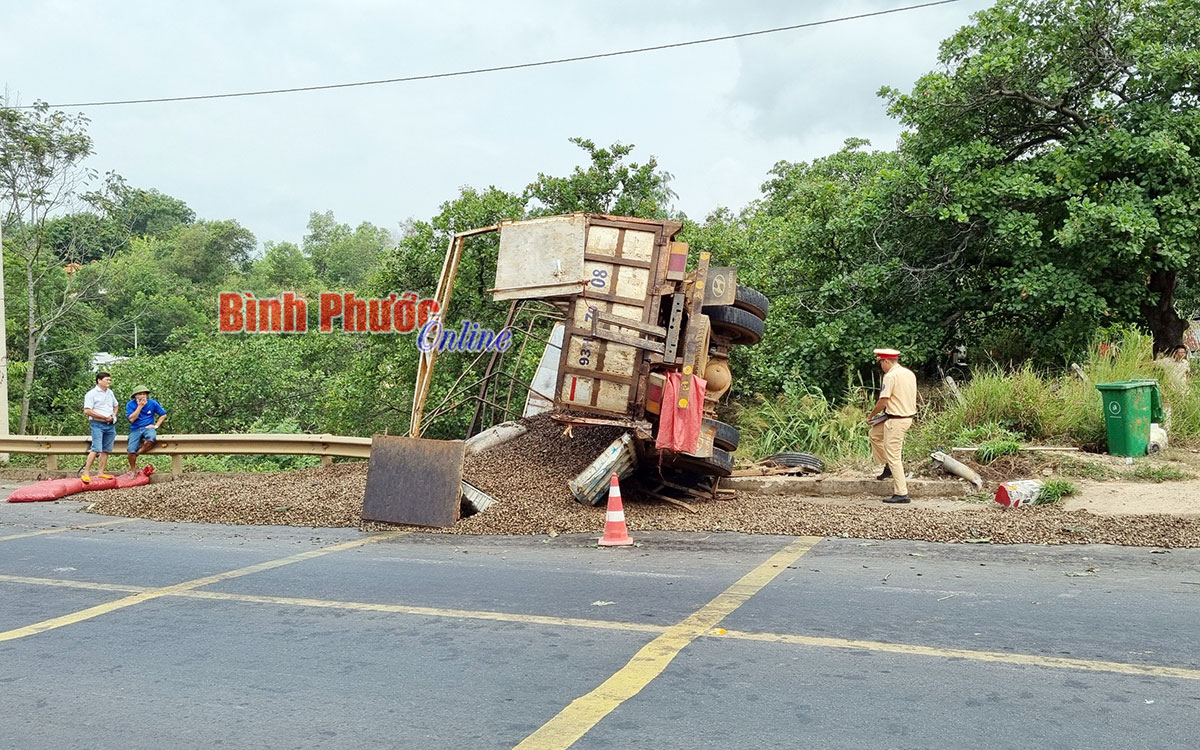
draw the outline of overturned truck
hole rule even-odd
[[[491,232],[499,233],[493,301],[510,303],[506,324],[513,325],[523,302],[538,302],[541,317],[555,317],[531,381],[522,383],[526,401],[520,414],[487,395],[500,370],[494,353],[481,379],[469,385],[479,388],[469,433],[487,427],[480,414],[495,406],[506,417],[547,413],[564,426],[564,432],[592,425],[622,426],[629,434],[602,457],[571,486],[577,498],[589,503],[606,484],[609,469],[630,474],[637,465],[652,467],[665,485],[715,496],[717,479],[731,473],[740,435],[735,428],[716,419],[716,406],[732,385],[729,358],[731,347],[756,344],[762,339],[769,301],[762,293],[737,283],[736,268],[711,266],[708,252],[699,253],[695,267],[688,269],[689,247],[675,240],[681,222],[578,213],[503,223],[456,234],[450,241],[436,295],[444,321],[452,306],[452,291],[466,241]],[[420,437],[430,418],[425,412],[438,352],[436,347],[421,354],[412,409],[411,437]]]

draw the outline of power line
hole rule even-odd
[[[367,81],[217,94],[56,104],[47,105],[56,108],[67,108],[191,101],[268,95],[314,91],[410,82],[481,74],[563,64],[706,44],[807,28],[909,11],[959,2],[961,0],[937,0],[931,2],[837,18],[729,35],[675,43],[558,59],[449,72]],[[12,109],[30,109],[38,105],[24,105]]]

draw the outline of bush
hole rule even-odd
[[[991,422],[963,429],[955,442],[960,445],[966,446],[993,441],[1014,441],[1019,442],[1023,440],[1024,436],[1005,427],[996,422]]]
[[[363,369],[366,358],[355,355],[370,342],[343,335],[311,333],[291,336],[199,336],[177,350],[165,354],[132,358],[113,367],[114,389],[122,405],[129,397],[129,389],[141,381],[149,385],[170,416],[164,425],[164,432],[197,433],[255,432],[281,425],[293,425],[288,431],[367,435],[388,428],[395,433],[407,426],[407,419],[378,424],[376,415],[387,414],[386,407],[400,403],[407,418],[406,394],[393,400],[379,393],[383,385],[392,383],[379,362],[369,372]]]

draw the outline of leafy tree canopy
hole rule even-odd
[[[615,143],[608,148],[598,148],[592,140],[577,137],[569,139],[588,154],[591,163],[584,167],[577,166],[569,176],[555,177],[540,173],[535,181],[526,187],[523,195],[530,208],[529,215],[551,215],[578,211],[650,218],[665,218],[671,200],[676,195],[669,187],[671,174],[658,170],[657,160],[652,157],[643,164],[625,161],[635,146]]]
[[[364,282],[371,269],[378,263],[381,254],[394,244],[392,238],[387,230],[365,222],[354,228],[347,224],[337,222],[332,211],[320,212],[311,212],[308,224],[308,231],[303,240],[303,250],[318,278],[328,285],[357,288]]]
[[[164,242],[155,244],[169,271],[194,283],[212,285],[221,281],[232,272],[246,269],[257,243],[253,234],[234,220],[200,221],[194,223],[178,225],[169,233]]]
[[[1159,351],[1179,342],[1185,324],[1176,290],[1196,288],[1200,201],[1200,32],[1200,6],[1189,0],[1001,0],[941,45],[942,70],[922,77],[909,95],[885,88],[891,112],[910,128],[900,150],[912,168],[897,194],[899,214],[927,223],[919,244],[896,237],[891,250],[918,274],[954,276],[951,295],[977,329],[1021,331],[1031,354],[1077,351],[1097,326],[1134,320],[1152,329]]]

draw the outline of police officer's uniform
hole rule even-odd
[[[893,483],[893,497],[884,502],[909,502],[906,480],[902,460],[902,448],[905,435],[910,428],[917,411],[917,391],[915,373],[899,364],[899,351],[892,349],[878,349],[874,351],[879,360],[890,360],[896,362],[884,375],[880,397],[888,399],[883,415],[885,419],[871,427],[869,434],[874,460],[885,465],[884,478],[890,472]]]

